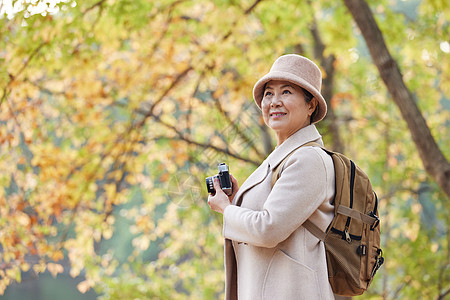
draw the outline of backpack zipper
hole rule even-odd
[[[352,240],[348,231],[348,227],[346,225],[344,232],[346,241],[349,243],[351,243]]]
[[[333,227],[330,230],[334,233],[335,233],[341,236],[341,237],[345,237],[345,232],[337,229]],[[362,236],[353,235],[349,233],[348,234],[351,240],[356,240],[358,241],[362,239]],[[346,240],[346,238],[344,238],[342,239]]]
[[[355,172],[356,168],[354,162],[350,160],[351,166],[350,188],[350,208],[353,208],[353,194],[355,178]],[[351,217],[348,217],[346,223],[343,238],[344,239],[348,242],[351,243],[352,240],[348,231],[351,219]]]

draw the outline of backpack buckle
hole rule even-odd
[[[375,218],[375,222],[370,226],[370,230],[373,231],[380,223],[379,217],[372,211],[368,215],[374,218]]]
[[[360,256],[364,256],[366,255],[366,251],[367,247],[364,245],[360,245],[357,249],[357,254]]]
[[[377,252],[378,256],[377,254],[376,260],[371,273],[370,278],[373,278],[378,269],[379,269],[384,262],[384,260],[383,253],[381,249],[378,249]]]

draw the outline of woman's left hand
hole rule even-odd
[[[214,195],[209,194],[208,199],[208,203],[211,209],[222,214],[227,206],[230,205],[235,195],[239,189],[237,180],[231,175],[230,176],[231,180],[233,189],[232,190],[232,194],[229,196],[223,192],[223,191],[220,186],[219,180],[216,178],[214,180],[214,188],[216,192]]]

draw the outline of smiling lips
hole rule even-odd
[[[276,117],[274,118],[279,117],[286,115],[286,113],[280,112],[274,112],[270,113],[271,118],[272,117]]]

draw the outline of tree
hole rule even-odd
[[[251,90],[257,79],[268,71],[274,59],[284,53],[300,53],[317,61],[325,76],[323,93],[329,102],[330,114],[319,126],[326,144],[345,152],[367,171],[381,200],[383,243],[387,261],[364,298],[406,299],[421,296],[430,299],[445,294],[448,263],[448,206],[445,196],[424,172],[415,147],[409,143],[408,131],[390,102],[360,36],[354,32],[346,7],[335,1],[190,1],[176,0],[110,1],[64,1],[41,8],[41,1],[18,8],[16,13],[0,19],[0,57],[6,64],[0,75],[0,215],[0,238],[2,257],[0,264],[0,286],[3,290],[14,281],[20,281],[23,272],[40,273],[47,269],[55,276],[62,272],[85,276],[78,290],[96,289],[102,299],[144,298],[179,299],[208,299],[220,297],[223,287],[221,219],[207,208],[204,178],[215,174],[217,162],[226,161],[241,183],[274,147],[273,136],[264,125],[251,97]],[[399,9],[395,4],[379,3],[376,15],[383,20],[385,40],[404,67],[408,85],[421,100],[419,104],[441,149],[448,148],[448,110],[438,108],[446,106],[448,60],[443,50],[433,50],[436,42],[444,43],[446,15],[438,15],[429,2],[422,3],[412,22],[401,17],[408,9]],[[428,274],[427,278],[415,278],[418,269]],[[417,37],[405,42],[403,32]],[[425,49],[432,59],[421,60]],[[439,37],[429,33],[443,30]],[[424,50],[417,45],[426,41]]]
[[[397,63],[392,57],[384,41],[383,36],[376,23],[370,8],[364,0],[344,0],[345,4],[351,13],[360,30],[364,37],[373,60],[379,71],[381,77],[401,112],[404,119],[408,125],[413,140],[417,148],[425,168],[430,175],[435,179],[445,193],[450,197],[450,164],[447,160],[435,141],[414,99],[412,94],[405,84]]]

